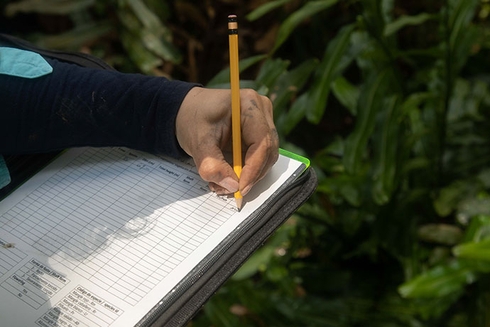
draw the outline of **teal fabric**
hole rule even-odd
[[[0,74],[8,75],[31,79],[43,76],[52,73],[52,66],[40,55],[34,52],[7,47],[0,47]],[[4,159],[0,154],[0,189],[10,183],[10,175]]]
[[[2,156],[0,156],[0,188],[2,188],[8,184],[10,183],[10,176],[5,162]]]
[[[26,78],[36,78],[52,73],[52,68],[46,60],[40,55],[34,52],[7,47],[0,47],[0,74],[15,76]]]

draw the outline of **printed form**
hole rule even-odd
[[[201,180],[192,163],[159,157],[124,148],[80,148],[69,150],[0,203],[0,294],[2,301],[0,308],[0,320],[4,326],[71,326],[75,327],[134,326],[167,294],[172,293],[180,282],[228,236],[298,171],[302,163],[282,156],[263,181],[254,187],[241,211],[237,212],[233,197],[221,197],[209,191],[207,183]]]

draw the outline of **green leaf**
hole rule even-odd
[[[208,301],[204,307],[204,311],[207,318],[211,321],[211,325],[218,326],[234,326],[239,325],[239,317],[234,315],[230,311],[230,303],[223,298],[215,296],[211,301]]]
[[[292,0],[277,0],[275,1],[271,1],[264,4],[260,6],[248,14],[246,17],[247,20],[252,21],[256,20],[261,17],[275,9],[291,1]]]
[[[478,242],[486,239],[490,239],[490,215],[478,215],[471,218],[469,226],[466,229],[464,237],[463,242],[464,243]]]
[[[41,1],[37,0],[25,0],[21,1],[17,1],[9,4],[5,7],[5,15],[9,17],[13,16],[19,13],[36,13],[58,15],[65,15],[87,9],[95,3],[95,0],[73,0],[69,1],[49,0],[45,0]]]
[[[474,242],[462,244],[457,246],[453,248],[453,253],[456,257],[468,259],[474,259],[479,260],[490,261],[490,239],[479,242]]]
[[[358,114],[356,123],[353,132],[346,138],[345,151],[343,161],[348,173],[357,173],[360,167],[363,154],[365,153],[367,143],[373,131],[375,124],[375,119],[378,112],[382,107],[384,98],[390,85],[390,75],[388,71],[384,70],[373,76],[365,82],[361,90],[358,105]]]
[[[206,86],[212,88],[218,85],[229,83],[230,79],[230,71],[228,67],[222,70],[209,81]],[[257,55],[239,61],[239,68],[240,72],[241,72],[254,65],[267,57],[267,55]]]
[[[406,148],[411,150],[418,158],[424,158],[428,155],[423,142],[423,137],[427,135],[428,129],[421,113],[422,113],[421,107],[435,96],[428,92],[422,92],[420,93],[414,93],[408,96],[406,100],[404,101],[402,110],[404,116],[408,117],[408,124],[409,136],[407,139],[407,144]],[[407,173],[410,169],[403,168]]]
[[[465,285],[474,282],[476,278],[476,276],[472,269],[460,261],[456,260],[446,265],[439,265],[403,284],[398,289],[399,293],[406,298],[435,298],[447,296],[454,293],[462,291]]]
[[[142,25],[148,32],[156,35],[161,36],[168,42],[172,42],[172,35],[169,28],[166,27],[163,23],[147,6],[142,0],[121,0],[126,4],[128,9],[132,12]]]
[[[422,104],[428,100],[432,97],[434,96],[429,93],[430,92],[417,92],[409,95],[406,99],[403,104],[403,108],[402,110],[404,115],[408,115],[411,111],[419,111]]]
[[[288,67],[290,63],[288,60],[284,60],[277,58],[279,59],[270,59],[265,61],[262,66],[260,70],[256,79],[256,83],[264,85],[269,89],[270,89],[279,77],[282,74],[286,72]]]
[[[450,0],[449,3],[450,10],[448,26],[450,33],[450,48],[453,49],[460,45],[457,39],[463,37],[464,34],[468,32],[467,28],[468,28],[471,22],[475,15],[476,8],[480,1],[478,0]]]
[[[478,191],[479,185],[473,180],[457,180],[452,183],[446,187],[440,190],[438,197],[434,201],[434,207],[436,211],[439,215],[443,217],[447,216],[451,213],[458,207],[459,203],[463,200],[465,196],[477,194],[475,193]]]
[[[241,267],[232,277],[233,280],[243,280],[249,278],[261,270],[265,270],[265,269],[271,258],[274,254],[275,248],[270,245],[266,245],[260,249],[255,252]]]
[[[285,116],[283,114],[277,122],[277,130],[280,135],[286,135],[291,132],[294,128],[304,117],[306,113],[306,106],[308,102],[309,93],[305,93],[298,97],[297,99],[293,104]]]
[[[138,45],[139,51],[150,52],[154,55],[172,63],[179,63],[182,58],[178,49],[173,45],[171,32],[148,8],[141,0],[119,0],[120,8],[117,13],[121,22],[126,29],[138,39],[138,41],[144,45],[143,49]],[[145,65],[139,65],[145,73],[152,73]],[[137,52],[133,49],[127,48],[127,52]]]
[[[404,162],[402,167],[401,168],[401,175],[405,175],[409,173],[414,170],[418,170],[427,169],[428,166],[429,168],[430,162],[427,158],[421,157],[417,157],[415,158],[411,158],[407,160]]]
[[[277,229],[270,239],[245,262],[242,266],[231,278],[235,281],[244,280],[249,278],[259,272],[265,272],[266,276],[271,279],[277,278],[281,275],[287,277],[287,272],[281,264],[277,264],[273,259],[278,256],[276,253],[277,249],[281,248],[285,250],[289,241],[291,231],[296,227],[292,224],[288,225],[286,224]]]
[[[397,96],[392,96],[383,104],[382,123],[377,137],[374,142],[377,146],[374,147],[375,156],[372,179],[374,180],[372,192],[373,200],[379,205],[385,204],[390,200],[392,192],[396,186],[397,158],[397,151],[399,147],[400,134],[401,120],[399,116],[400,106]]]
[[[145,30],[141,30],[140,40],[142,40],[145,47],[156,55],[161,57],[167,61],[174,63],[180,63],[182,59],[181,55],[178,49],[170,42],[160,37],[156,34],[148,32]]]
[[[50,36],[44,36],[37,38],[35,42],[37,46],[44,48],[51,49],[78,51],[81,47],[114,31],[113,25],[108,21],[102,21],[98,23],[90,23],[79,25],[77,27],[66,32]]]
[[[139,68],[143,72],[147,74],[151,74],[156,67],[162,65],[162,60],[146,49],[141,43],[137,37],[130,33],[126,31],[121,31],[121,39],[122,43],[131,59]]]
[[[461,201],[458,204],[456,212],[457,221],[464,224],[471,220],[475,219],[475,217],[481,217],[486,215],[490,215],[490,199],[489,195],[481,196],[474,195],[470,193],[470,195],[465,198]],[[479,184],[476,181],[475,184]],[[487,229],[490,229],[489,225]]]
[[[391,0],[387,3],[386,1],[374,0],[362,0],[361,3],[363,7],[362,16],[358,18],[362,19],[362,24],[369,33],[380,42],[384,41],[381,37],[385,25],[390,17],[387,14],[386,10],[389,9]]]
[[[342,76],[336,78],[331,85],[333,93],[339,102],[350,111],[351,114],[355,116],[357,113],[357,104],[359,97],[360,92],[359,87],[355,86]]]
[[[395,3],[394,5],[395,0],[381,0],[381,12],[383,19],[384,22],[387,23],[391,22],[393,19],[393,13],[395,5]]]
[[[350,61],[342,61],[349,45],[351,33],[354,31],[355,25],[351,24],[343,27],[336,37],[329,43],[324,57],[318,68],[318,71],[315,77],[307,107],[307,119],[313,123],[318,123],[321,119],[325,110],[330,90],[331,84],[346,67]]]
[[[479,29],[472,24],[472,20],[475,16],[476,8],[480,2],[479,0],[451,0],[449,3],[449,19],[447,28],[449,33],[449,40],[448,49],[450,57],[447,64],[452,68],[451,74],[451,79],[455,79],[456,75],[466,62],[469,55],[481,32]]]
[[[394,21],[385,25],[384,30],[384,36],[386,37],[390,36],[394,34],[399,30],[406,26],[411,25],[419,25],[431,19],[434,19],[436,16],[426,13],[422,13],[414,16],[409,16],[403,15]]]
[[[275,44],[272,53],[274,53],[287,39],[296,27],[306,19],[322,11],[327,9],[332,6],[338,2],[338,0],[316,0],[314,1],[309,1],[302,7],[289,16],[281,25],[279,29]]]
[[[363,181],[357,178],[350,176],[343,176],[336,179],[339,184],[339,194],[350,204],[355,207],[361,206],[362,198],[361,190],[362,192]]]
[[[376,37],[363,30],[357,30],[352,33],[351,43],[351,47],[356,47],[358,52],[354,59],[357,65],[362,72],[363,75],[368,76],[379,71],[391,66],[396,69],[390,61],[389,53],[387,50],[391,48],[377,41]]]
[[[281,76],[277,79],[276,83],[270,87],[270,92],[269,96],[273,103],[274,107],[274,115],[277,116],[283,113],[287,106],[289,101],[297,94],[298,94],[308,80],[312,72],[318,65],[318,60],[314,59],[310,59],[303,62],[297,67],[290,71],[283,72]]]
[[[271,265],[265,272],[267,279],[273,282],[278,282],[285,279],[289,277],[289,272],[287,268],[283,266],[279,265]]]

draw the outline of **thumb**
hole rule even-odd
[[[233,193],[239,190],[239,186],[238,179],[235,173],[229,163],[225,160],[222,155],[217,157],[208,156],[196,163],[197,168],[200,175],[202,179],[212,184],[216,184],[220,187],[226,189],[229,193]]]

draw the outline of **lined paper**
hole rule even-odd
[[[249,195],[243,209],[237,213],[233,198],[221,197],[209,191],[207,183],[201,180],[192,163],[154,156],[125,148],[83,148],[70,150],[0,203],[0,296],[12,300],[0,307],[0,320],[10,326],[133,326],[206,257],[297,171],[301,164],[282,156],[270,173]]]

